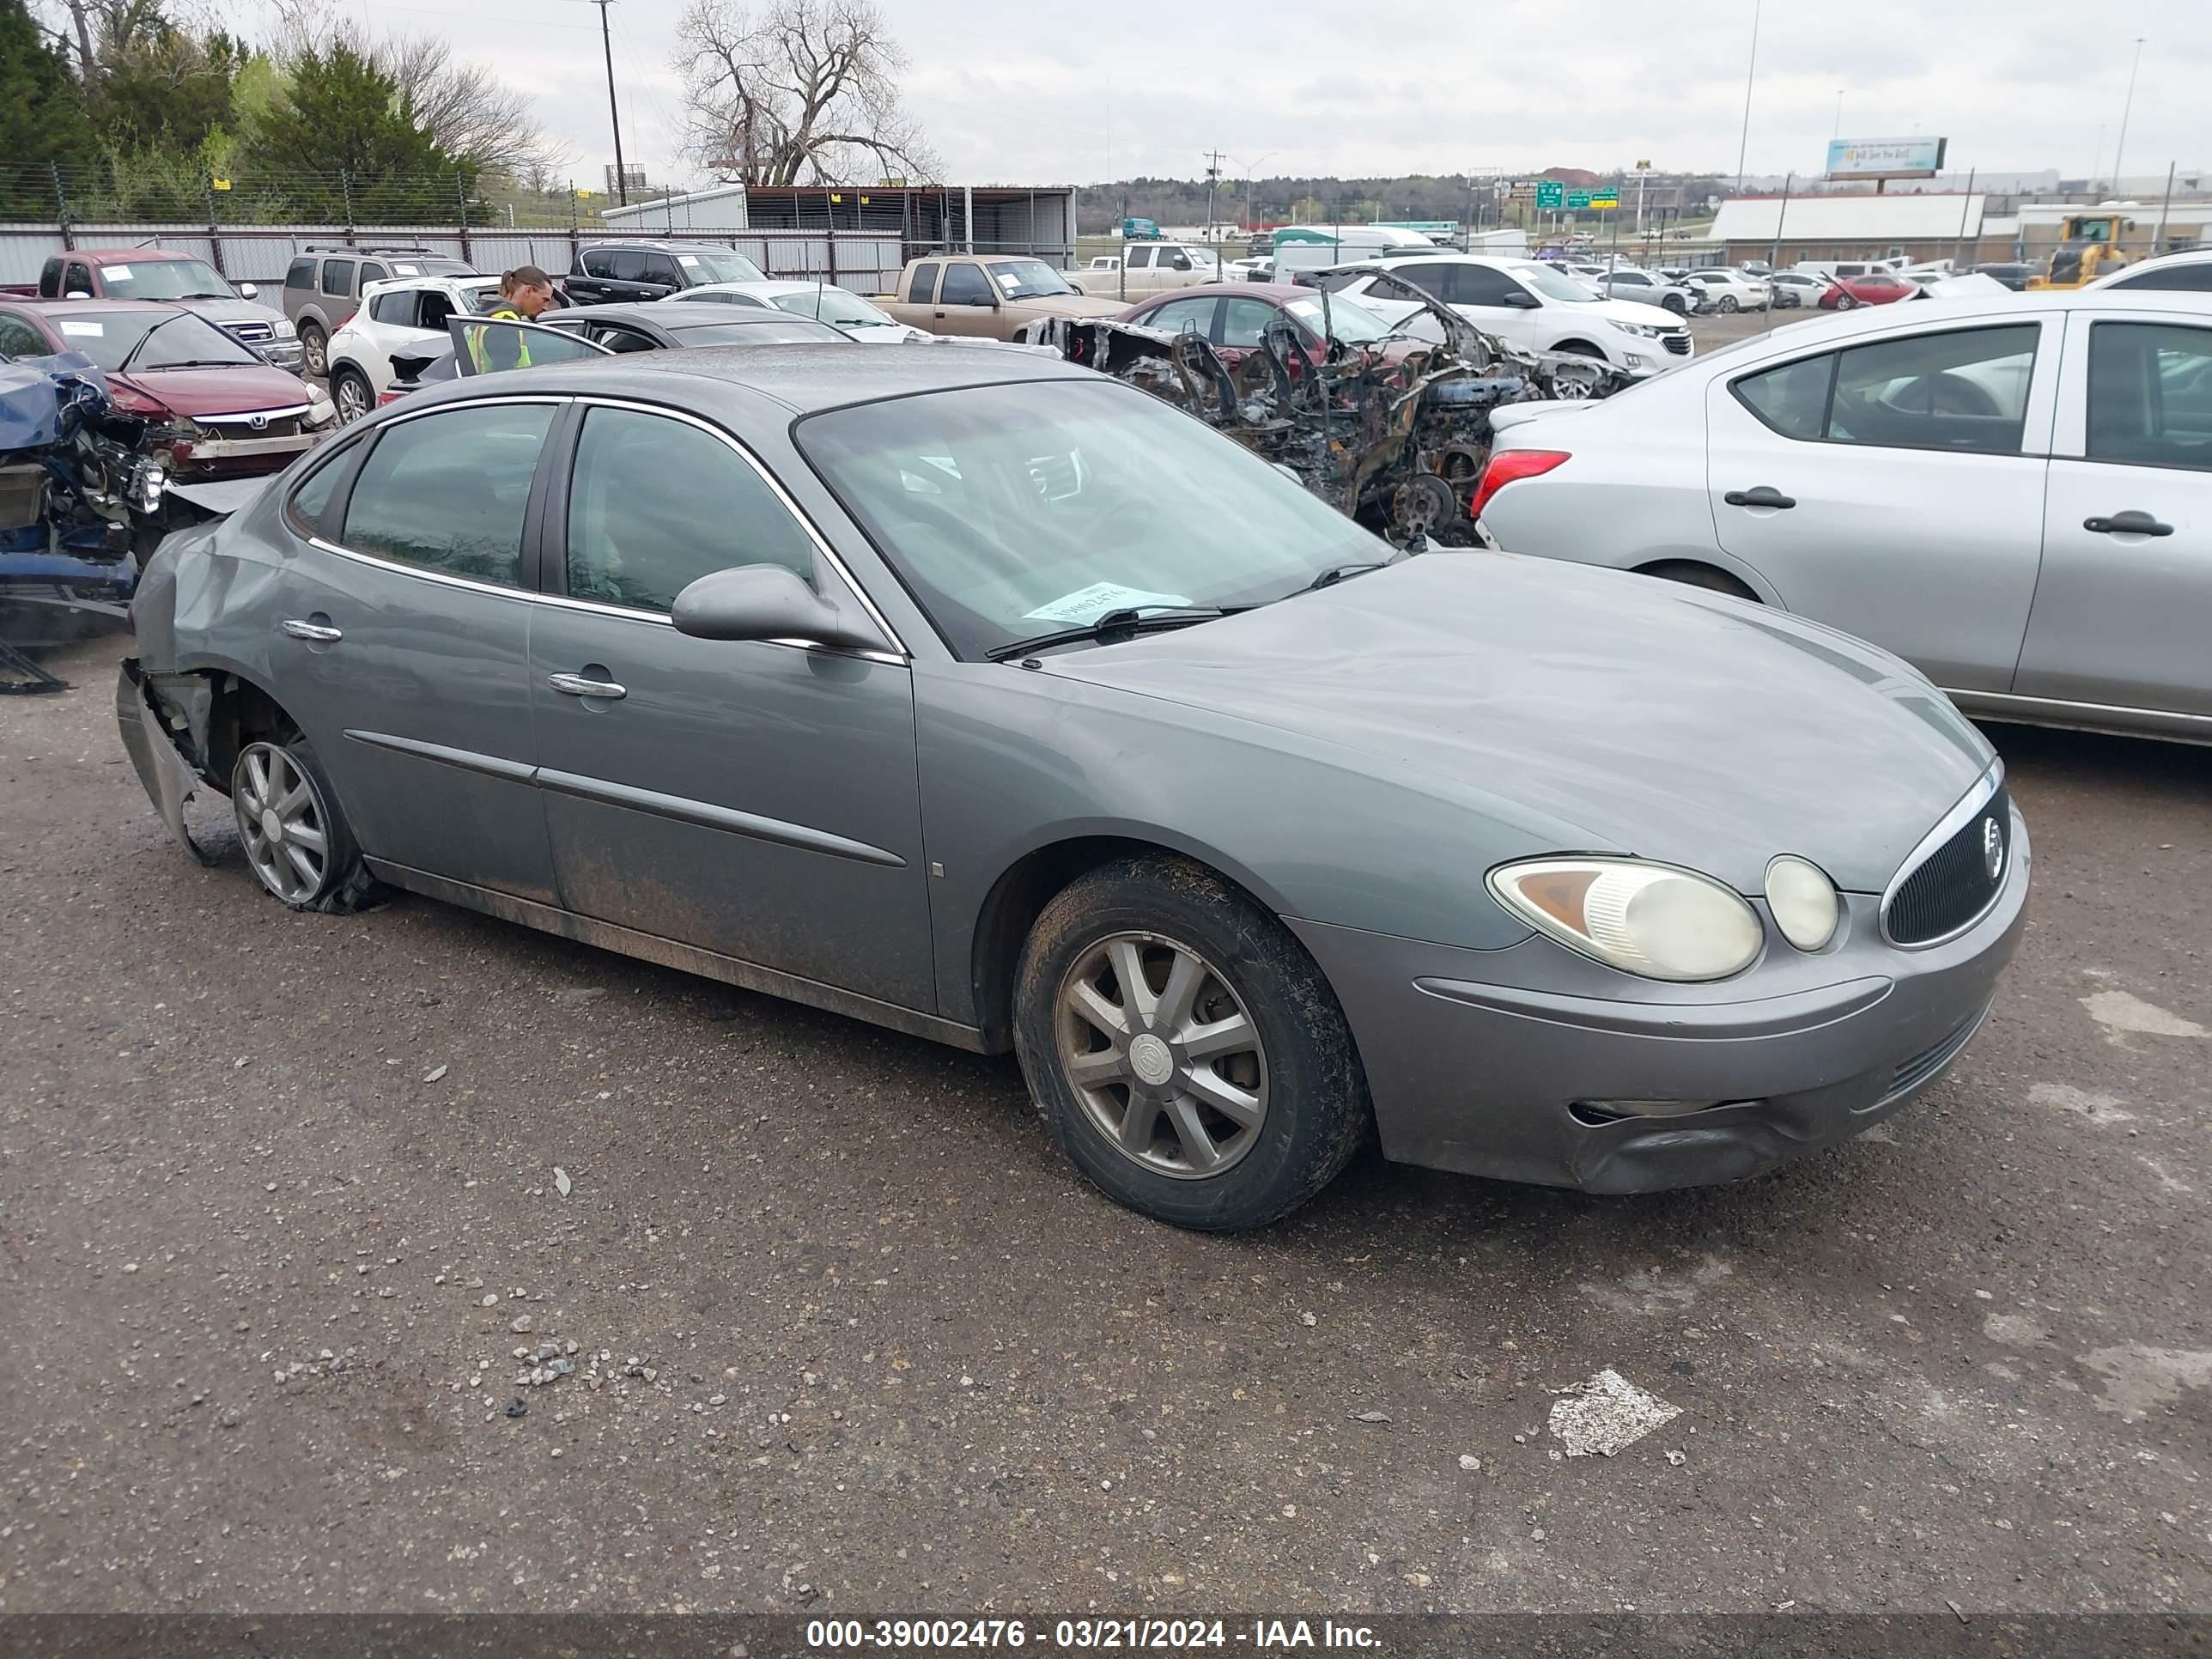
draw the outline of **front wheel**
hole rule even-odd
[[[1346,1019],[1319,968],[1281,925],[1216,873],[1183,860],[1164,857],[1127,860],[1089,872],[1051,900],[1031,930],[1017,970],[1015,1041],[1026,1079],[1056,1143],[1097,1186],[1124,1206],[1165,1224],[1226,1232],[1264,1225],[1297,1208],[1330,1182],[1360,1145],[1370,1118],[1366,1084]]]
[[[1839,295],[1836,302],[1836,308],[1839,310],[1848,310],[1855,308],[1860,302],[1851,295],[1845,293]]]
[[[341,912],[362,908],[376,890],[325,773],[305,737],[294,736],[287,742],[258,740],[242,745],[234,767],[231,790],[234,814],[249,866],[264,890],[292,908]]]

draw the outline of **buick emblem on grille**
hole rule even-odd
[[[1982,836],[1984,861],[1987,873],[1992,883],[1999,878],[2004,866],[2005,851],[2002,830],[1997,819],[1993,816],[1984,818]]]

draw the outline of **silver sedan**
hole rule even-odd
[[[2212,742],[2212,310],[2198,295],[2087,291],[1908,303],[1784,325],[1595,405],[1534,405],[1498,411],[1498,441],[1477,495],[1484,535],[1510,550],[1667,575],[1836,625],[1911,660],[1974,714]]]
[[[118,706],[123,741],[173,830],[195,787],[227,793],[252,878],[290,907],[343,912],[392,887],[974,1050],[1016,1053],[1052,1136],[1101,1189],[1152,1218],[1206,1230],[1267,1223],[1324,1188],[1370,1133],[1395,1159],[1616,1193],[1732,1178],[1850,1137],[1899,1109],[1954,1060],[1978,1028],[2024,924],[2029,848],[1989,744],[1908,667],[1820,629],[1626,576],[1484,556],[1400,555],[1178,410],[1092,372],[1000,349],[779,346],[556,362],[420,392],[347,430],[228,519],[167,542],[143,576]],[[836,1102],[857,1133],[878,1102]]]

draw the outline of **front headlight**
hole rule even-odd
[[[1618,331],[1634,337],[1644,338],[1657,338],[1663,331],[1660,326],[1636,323],[1616,322],[1613,325]]]
[[[273,324],[274,338],[289,339],[295,338],[297,335],[296,326],[290,319],[279,316]]]
[[[1795,947],[1806,951],[1820,951],[1832,939],[1841,918],[1841,898],[1828,875],[1808,861],[1793,855],[1781,855],[1769,863],[1765,883],[1765,896],[1779,931]]]
[[[1607,965],[1644,977],[1678,982],[1724,979],[1748,967],[1759,955],[1764,934],[1757,915],[1741,896],[1717,881],[1686,870],[1635,860],[1592,857],[1531,860],[1500,866],[1488,875],[1490,889],[1508,908],[1550,937]]]
[[[305,423],[311,428],[319,428],[335,418],[337,412],[334,404],[328,399],[319,397],[311,403]]]

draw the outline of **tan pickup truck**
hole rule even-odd
[[[1120,316],[1128,303],[1115,298],[1089,298],[1043,260],[1030,257],[946,255],[911,260],[904,270],[896,294],[875,296],[874,304],[900,322],[938,334],[1012,341],[1026,324],[1048,317],[1098,318]]]

